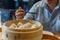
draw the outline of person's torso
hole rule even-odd
[[[41,22],[43,24],[44,24],[48,23],[52,15],[52,13],[51,13],[46,5],[45,5],[42,7],[38,8],[39,11],[37,11],[36,15],[37,13],[35,20]],[[58,27],[58,23],[60,16],[60,14],[58,14],[54,19],[51,24],[52,24],[50,29],[54,31],[57,31],[54,29],[57,29],[58,31],[57,25]],[[58,6],[56,6],[53,11],[58,8],[60,7]],[[48,27],[47,26],[47,28],[48,28]],[[46,28],[45,27],[45,29],[46,29]]]

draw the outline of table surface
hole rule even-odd
[[[60,32],[58,33],[59,32],[54,32],[55,36],[59,37],[60,40]],[[2,32],[0,32],[0,40],[2,40]]]

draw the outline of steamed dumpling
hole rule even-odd
[[[33,23],[32,28],[36,28],[38,26],[34,24]]]
[[[17,25],[13,23],[14,24],[11,24],[9,28],[12,28],[13,29],[17,27]]]
[[[17,27],[22,26],[23,25],[20,21],[17,25]]]
[[[21,29],[31,28],[32,24],[28,22],[28,23],[25,24],[19,27]]]
[[[11,24],[9,28],[16,29],[29,29],[36,28],[38,26],[35,24],[31,24],[33,23],[28,22],[24,24],[20,22],[17,24],[17,25],[13,23]]]

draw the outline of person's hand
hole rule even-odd
[[[24,11],[20,6],[15,13],[16,18],[17,20],[22,19],[23,19],[24,15]]]

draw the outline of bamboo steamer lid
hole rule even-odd
[[[42,26],[39,22],[31,20],[13,20],[9,21],[3,24],[2,31],[2,36],[3,40],[41,40],[42,38],[43,27]],[[38,26],[36,28],[30,29],[22,29],[24,30],[20,29],[12,29],[8,27],[13,23],[17,24],[19,22],[26,23],[27,22],[31,22],[32,24],[36,24]]]

